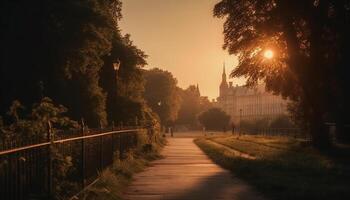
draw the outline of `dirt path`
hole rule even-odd
[[[192,138],[169,138],[169,145],[165,147],[163,154],[166,158],[150,163],[153,165],[142,172],[135,175],[133,183],[127,189],[124,194],[123,199],[128,200],[214,200],[262,200],[263,198],[253,191],[253,189],[243,182],[235,177],[228,171],[215,164],[194,144]]]

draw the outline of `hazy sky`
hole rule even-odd
[[[186,88],[191,84],[199,84],[200,89],[202,96],[207,96],[211,99],[218,96],[222,70],[224,60],[226,64],[226,71],[230,71],[237,63],[235,56],[230,56],[222,49],[223,39],[222,29],[223,19],[214,18],[212,14],[213,7],[218,0],[123,0],[123,8],[122,10],[123,18],[120,24],[123,33],[130,33],[132,39],[137,46],[149,55],[147,68],[158,67],[170,71],[177,78],[179,87]],[[233,84],[243,84],[242,80],[233,79]]]

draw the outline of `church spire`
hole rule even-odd
[[[225,74],[226,76],[225,69],[225,60],[223,63],[223,74]]]
[[[199,84],[197,83],[196,87],[196,91],[199,97],[200,95]]]
[[[223,66],[222,81],[220,85],[220,96],[225,96],[228,89],[228,84],[226,78],[225,66],[225,62],[224,61]]]
[[[226,82],[226,77],[225,66],[225,62],[223,62],[223,69],[222,78],[222,82]]]

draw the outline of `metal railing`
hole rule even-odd
[[[138,127],[125,127],[127,128],[96,130],[81,130],[72,134],[74,137],[68,137],[63,133],[55,133],[55,139],[52,131],[48,131],[46,141],[37,142],[29,141],[25,144],[22,142],[0,140],[0,199],[8,200],[35,199],[64,199],[77,193],[82,190],[96,179],[101,171],[112,164],[115,158],[123,159],[128,151],[137,146],[137,133],[145,129]]]

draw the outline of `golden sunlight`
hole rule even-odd
[[[264,57],[268,59],[272,59],[274,55],[274,52],[272,50],[268,49],[269,50],[265,50],[264,55]]]

